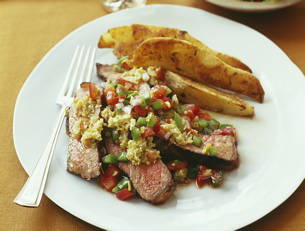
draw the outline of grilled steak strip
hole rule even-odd
[[[154,204],[159,204],[165,202],[173,193],[175,189],[175,185],[172,178],[171,174],[164,163],[160,159],[153,164],[147,165],[143,164],[137,165],[133,165],[129,162],[125,163],[119,163],[119,167],[122,171],[128,175],[134,187],[143,199],[150,202]],[[105,138],[104,141],[105,146],[108,153],[117,154],[123,151],[119,146],[114,143],[111,138]]]
[[[84,146],[81,142],[76,139],[71,137],[70,131],[71,131],[74,124],[78,119],[75,107],[72,105],[68,110],[67,122],[66,126],[67,130],[67,134],[69,135],[68,151],[67,166],[67,170],[72,173],[79,175],[83,178],[89,180],[98,177],[100,174],[101,165],[99,157],[98,148],[88,148]],[[89,93],[81,88],[77,93],[77,97],[82,97]]]

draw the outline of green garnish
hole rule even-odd
[[[208,121],[209,127],[210,128],[213,130],[215,130],[219,128],[220,124],[217,120],[213,119],[213,120]]]
[[[130,180],[126,177],[123,177],[118,183],[112,190],[112,192],[116,193],[117,192],[123,189],[128,187],[129,181]]]
[[[155,110],[160,110],[163,106],[163,104],[161,100],[158,100],[152,103],[152,108]]]
[[[202,139],[198,136],[193,136],[193,144],[198,147],[200,147],[202,143]]]
[[[106,164],[114,164],[118,162],[118,159],[116,155],[112,154],[109,154],[107,155],[102,158],[102,162]]]
[[[158,121],[156,117],[151,117],[147,122],[147,127],[151,127],[150,128],[154,127],[157,122]]]
[[[185,107],[181,105],[178,105],[175,107],[178,113],[180,114],[184,114],[186,110],[186,108]]]
[[[217,154],[217,149],[215,147],[211,146],[208,151],[208,154],[212,156],[216,156]]]
[[[198,121],[198,124],[201,129],[205,128],[209,126],[209,122],[207,120],[201,119]]]
[[[132,127],[131,133],[132,139],[135,140],[139,140],[141,136],[141,133],[139,129],[135,127],[133,129]]]
[[[177,113],[175,111],[174,116],[174,120],[176,124],[179,129],[179,130],[183,130],[184,126],[182,117]]]
[[[139,127],[143,126],[147,126],[147,122],[145,117],[139,117],[137,120],[136,125]]]
[[[127,98],[127,99],[131,99],[130,98],[138,95],[138,92],[136,91],[128,91]]]
[[[118,158],[117,158],[119,162],[128,162],[129,161],[126,156],[127,153],[125,152],[121,152],[118,156]]]

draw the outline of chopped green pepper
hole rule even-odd
[[[210,128],[213,130],[214,130],[218,129],[220,124],[217,120],[213,119],[213,120],[208,121],[209,127]]]
[[[127,99],[131,99],[130,98],[138,95],[138,92],[136,91],[128,91]]]
[[[112,154],[109,154],[107,155],[102,158],[102,162],[108,164],[114,164],[118,162],[118,159],[116,155]]]
[[[139,117],[137,120],[136,125],[140,127],[143,126],[147,126],[147,122],[145,117]]]
[[[129,179],[127,177],[123,177],[118,183],[112,190],[112,192],[116,193],[117,192],[123,189],[128,187]]]
[[[150,128],[154,127],[157,122],[158,121],[156,117],[151,117],[147,122],[147,127],[151,127]]]
[[[148,96],[149,97],[145,97],[144,100],[146,104],[149,104],[151,102],[151,98]]]
[[[174,116],[174,120],[176,124],[179,129],[179,130],[183,130],[184,126],[182,117],[177,113],[175,111]]]
[[[217,154],[217,149],[215,147],[211,146],[209,149],[208,154],[212,156],[218,155]]]
[[[208,127],[209,125],[208,121],[203,119],[200,119],[198,122],[199,127],[202,129]]]
[[[117,92],[119,96],[126,96],[129,94],[127,92],[120,90],[122,89],[117,88]]]
[[[133,129],[132,127],[131,133],[132,139],[135,140],[139,140],[141,135],[141,133],[139,129],[139,128],[134,127]]]
[[[118,158],[117,158],[119,162],[128,162],[129,161],[126,156],[127,153],[125,152],[121,152],[118,156]]]
[[[186,110],[186,108],[185,107],[181,105],[178,105],[175,107],[178,113],[180,114],[184,114]]]
[[[193,136],[193,144],[198,147],[200,147],[202,143],[202,139],[198,136]]]
[[[158,100],[152,103],[152,108],[155,110],[160,110],[163,106],[163,104],[161,100]]]

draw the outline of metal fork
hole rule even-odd
[[[64,120],[66,107],[69,106],[73,99],[73,95],[79,86],[81,82],[89,82],[91,79],[96,49],[92,47],[87,47],[83,46],[81,47],[77,46],[72,59],[71,63],[67,72],[66,77],[61,90],[58,95],[56,102],[58,104],[62,107],[59,114],[53,131],[49,141],[44,151],[36,165],[33,171],[30,175],[24,186],[18,194],[14,201],[16,204],[29,207],[38,207],[40,203],[41,199],[45,186],[49,169],[52,159],[54,151],[58,136],[62,126]]]

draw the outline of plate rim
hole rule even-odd
[[[259,3],[253,2],[244,2],[236,0],[228,0],[230,1],[226,2],[223,0],[204,0],[207,2],[216,6],[236,11],[247,12],[265,12],[278,10],[289,7],[301,1],[302,0],[282,0],[279,2],[272,3],[268,2],[263,2]]]
[[[35,66],[26,79],[23,84],[19,91],[15,104],[13,118],[13,141],[17,156],[20,163],[23,168],[28,175],[30,171],[21,160],[21,151],[18,147],[16,139],[16,127],[17,109],[20,102],[20,98],[25,90],[31,77],[47,59],[54,51],[55,49],[63,43],[75,33],[83,29],[89,24],[93,24],[102,18],[109,17],[113,17],[114,14],[123,14],[129,11],[137,11],[137,9],[145,7],[146,8],[156,8],[160,7],[179,8],[184,8],[198,11],[202,11],[209,15],[216,16],[224,20],[236,23],[240,26],[246,28],[255,32],[260,36],[272,43],[273,46],[285,56],[292,65],[294,70],[298,75],[303,76],[302,72],[292,60],[288,57],[286,53],[282,50],[271,40],[264,35],[257,31],[243,24],[227,18],[211,13],[202,9],[188,6],[183,6],[171,4],[155,4],[151,5],[147,5],[142,7],[126,9],[115,13],[105,15],[92,20],[82,25],[70,32],[66,35],[53,46],[39,61]],[[258,220],[266,215],[275,209],[288,199],[297,189],[300,185],[304,179],[304,175],[299,177],[295,180],[293,185],[290,184],[290,190],[286,191],[280,195],[281,200],[276,202],[267,208],[260,210],[260,212],[255,212],[256,216],[252,215],[244,219],[242,223],[236,225],[234,228],[238,229],[246,226]],[[47,193],[43,193],[58,206],[66,211],[72,215],[92,225],[98,227],[102,227],[89,216],[83,216],[83,214],[78,211],[74,210],[53,198]],[[109,229],[113,230],[110,226],[106,225],[102,225],[104,229]]]

